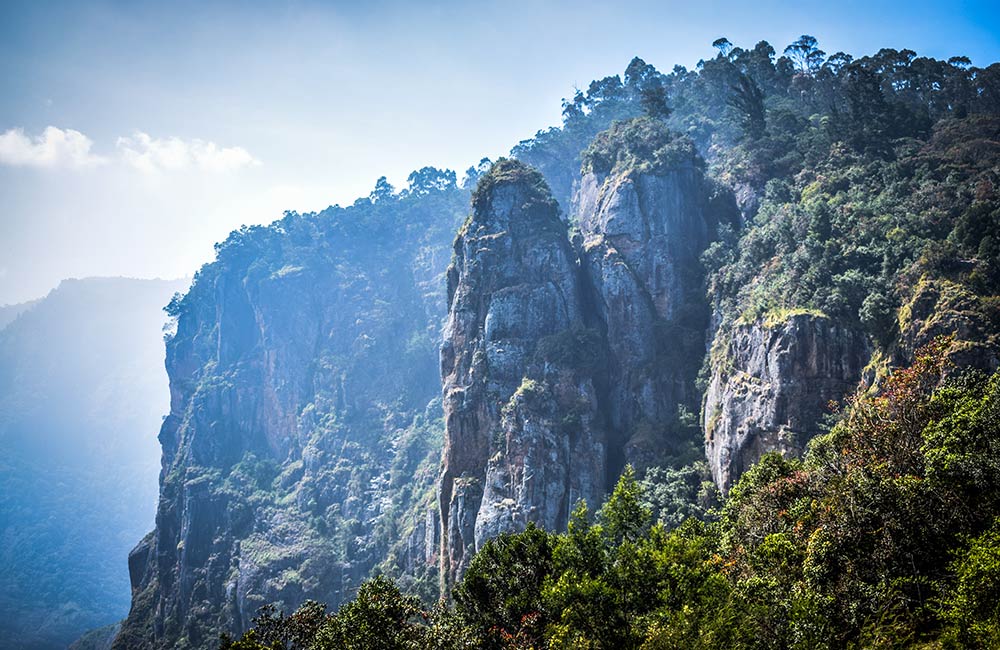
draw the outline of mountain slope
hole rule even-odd
[[[805,36],[779,58],[766,42],[745,50],[720,39],[719,54],[690,71],[678,66],[666,75],[635,58],[624,75],[599,79],[564,105],[564,124],[517,145],[510,160],[469,171],[479,185],[471,197],[447,174],[424,169],[401,194],[384,187],[352,205],[235,232],[171,311],[179,319],[168,349],[172,405],[159,437],[165,449],[157,527],[130,554],[134,606],[116,647],[212,647],[216,632],[245,630],[259,604],[272,603],[286,612],[309,597],[342,605],[373,570],[384,571],[427,600],[460,578],[499,533],[567,526],[577,497],[600,504],[628,461],[657,495],[656,516],[674,526],[689,513],[704,515],[720,489],[725,494],[768,451],[796,457],[839,416],[827,408],[864,382],[880,391],[891,368],[911,363],[916,346],[940,334],[956,334],[945,354],[958,369],[997,367],[997,168],[1000,66],[974,69],[961,59],[938,61],[891,49],[855,61],[843,52],[827,57]],[[437,403],[436,344],[447,312],[439,364],[445,399]],[[468,214],[450,252],[451,235]]]
[[[244,630],[259,607],[270,602],[289,609],[309,598],[338,603],[350,596],[371,570],[388,556],[397,558],[396,571],[412,562],[409,573],[436,594],[434,515],[429,519],[440,444],[437,368],[438,333],[444,313],[444,275],[453,233],[461,219],[469,194],[456,186],[454,174],[427,169],[412,175],[410,187],[401,193],[380,192],[347,208],[334,207],[317,214],[290,214],[269,227],[244,228],[218,247],[217,260],[199,271],[189,292],[169,307],[178,324],[166,347],[171,403],[159,435],[163,450],[160,499],[155,528],[128,556],[134,606],[116,641],[116,647],[212,647],[220,632]]]

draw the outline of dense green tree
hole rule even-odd
[[[739,73],[737,84],[733,88],[733,92],[729,100],[729,104],[736,114],[740,125],[747,137],[755,139],[763,135],[766,127],[766,115],[763,93],[757,84],[746,74]]]
[[[647,531],[652,521],[651,512],[643,503],[641,489],[631,465],[626,465],[613,491],[598,515],[603,531],[612,545],[617,546],[626,541],[635,542]]]
[[[364,583],[355,599],[330,616],[313,602],[288,617],[266,608],[243,638],[222,643],[229,650],[360,648],[500,648],[804,648],[896,647],[993,648],[1000,637],[1000,518],[1000,374],[956,373],[946,356],[953,339],[943,338],[916,353],[914,366],[893,372],[879,393],[858,391],[831,432],[814,440],[804,461],[766,454],[732,489],[717,522],[704,523],[692,518],[673,530],[652,522],[643,485],[628,467],[593,522],[584,503],[576,508],[566,534],[549,534],[530,525],[523,533],[501,535],[483,546],[454,592],[454,611],[441,605],[429,612],[383,577]]]
[[[949,625],[944,638],[946,648],[1000,648],[1000,517],[989,530],[969,540],[968,544],[957,552],[957,556],[951,568],[955,575],[955,585],[943,600],[943,617]]]
[[[319,628],[310,647],[319,650],[366,650],[374,648],[381,650],[403,650],[418,647],[425,628],[414,623],[427,617],[416,597],[403,595],[395,584],[386,578],[380,576],[362,584],[355,599],[343,606]]]
[[[475,632],[485,648],[504,648],[511,638],[525,638],[531,642],[539,642],[546,622],[542,602],[542,585],[551,573],[554,537],[530,523],[525,531],[515,534],[503,534],[488,541],[475,555],[460,583],[454,588],[453,597],[457,613]]]

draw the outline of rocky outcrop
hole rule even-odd
[[[582,500],[596,506],[605,492],[606,434],[595,385],[595,375],[601,369],[597,361],[601,343],[587,330],[575,329],[540,339],[524,380],[502,409],[496,450],[488,461],[482,503],[476,522],[475,536],[477,548],[488,539],[506,531],[523,529],[529,521],[549,530],[565,529],[574,504]]]
[[[156,527],[131,553],[132,609],[116,640],[116,648],[216,648],[220,632],[238,633],[247,628],[260,606],[269,603],[289,612],[309,598],[337,607],[387,557],[410,572],[411,581],[437,585],[436,530],[425,522],[438,519],[432,505],[440,451],[441,424],[437,366],[437,334],[444,316],[444,280],[449,244],[469,198],[446,174],[410,191],[312,215],[290,214],[272,226],[239,230],[218,248],[218,259],[200,270],[189,293],[169,307],[177,328],[166,344],[171,406],[160,432],[162,465]]]
[[[682,408],[696,409],[699,397],[693,383],[704,353],[708,317],[699,258],[715,228],[706,184],[694,150],[655,120],[641,119],[612,129],[599,143],[599,151],[584,153],[588,172],[580,179],[572,210],[579,235],[571,246],[553,201],[538,174],[519,163],[504,160],[483,178],[475,194],[473,214],[457,238],[449,279],[449,316],[441,352],[446,434],[441,491],[443,558],[448,579],[459,578],[470,554],[491,537],[533,522],[555,531],[564,527],[574,503],[582,498],[596,508],[627,461],[641,468],[659,463],[691,435],[676,425]]]
[[[749,183],[718,191],[688,138],[673,135],[659,118],[616,119],[651,107],[643,100],[624,113],[615,108],[615,78],[606,78],[568,105],[567,129],[546,131],[515,150],[546,170],[564,206],[575,192],[571,218],[565,220],[540,174],[515,161],[501,161],[479,180],[470,216],[453,241],[454,216],[466,213],[466,199],[448,175],[424,168],[410,177],[419,185],[397,196],[382,181],[371,199],[316,215],[290,215],[269,228],[244,228],[219,247],[218,261],[201,270],[189,295],[172,307],[178,329],[167,345],[172,407],[160,430],[163,458],[157,527],[129,557],[134,607],[117,640],[117,647],[210,647],[219,631],[239,632],[265,602],[288,611],[309,597],[338,606],[375,567],[400,579],[405,589],[433,598],[431,583],[450,587],[488,538],[534,524],[560,531],[578,499],[598,507],[626,461],[638,468],[691,463],[699,440],[694,414],[700,406],[714,480],[725,490],[767,450],[796,455],[819,429],[826,403],[854,389],[871,354],[866,336],[817,314],[790,314],[748,325],[730,325],[758,264],[722,265],[741,260],[739,226],[755,229],[757,206],[777,200]],[[998,345],[976,346],[996,308],[939,283],[916,292],[899,320],[901,335],[918,341],[959,327],[970,332],[961,353],[996,368]],[[707,302],[701,256],[717,232],[725,239],[705,257],[725,279],[713,281],[714,315]],[[714,339],[708,391],[703,400],[695,382],[710,339]],[[898,342],[882,355],[885,366],[913,351]],[[883,295],[863,313],[883,317],[893,302]],[[772,187],[788,189],[812,177],[804,173]],[[806,219],[795,219],[792,236],[803,236]],[[869,287],[845,274],[845,287]],[[716,229],[725,220],[738,228]]]
[[[917,349],[930,343],[937,337],[949,336],[953,338],[947,354],[952,367],[957,369],[976,368],[990,373],[1000,368],[1000,336],[996,331],[997,308],[987,299],[950,280],[922,278],[913,288],[910,298],[900,309],[898,315],[899,337],[891,355],[892,364],[901,367],[911,365]]]
[[[651,463],[657,449],[665,447],[671,435],[669,427],[680,405],[696,401],[693,381],[704,346],[704,300],[701,296],[702,278],[698,259],[709,240],[709,224],[705,214],[703,178],[691,160],[666,169],[644,170],[635,166],[602,174],[592,171],[583,177],[574,207],[583,239],[584,263],[597,317],[606,336],[609,353],[609,414],[612,427],[620,436],[627,460],[640,467]]]
[[[840,400],[856,388],[871,354],[871,347],[865,335],[837,324],[825,316],[811,313],[800,313],[749,324],[734,325],[730,330],[720,330],[714,349],[711,380],[704,400],[703,417],[706,450],[715,483],[725,493],[742,474],[766,452],[776,451],[786,455],[801,456],[807,442],[820,431],[820,425],[831,400]]]
[[[501,160],[480,182],[473,199],[473,212],[455,240],[453,261],[448,272],[449,316],[445,327],[441,355],[446,433],[440,493],[444,575],[450,582],[459,578],[472,553],[489,538],[502,532],[522,529],[531,521],[555,530],[565,525],[573,499],[583,498],[593,502],[603,495],[604,443],[591,367],[579,361],[571,340],[566,356],[559,356],[561,339],[583,331],[584,318],[576,258],[556,205],[540,175],[517,161]]]

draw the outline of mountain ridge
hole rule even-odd
[[[472,556],[498,534],[569,524],[576,498],[603,499],[626,464],[683,482],[714,480],[723,495],[770,450],[797,456],[831,425],[826,402],[843,400],[862,379],[877,386],[938,334],[959,333],[946,354],[956,362],[995,371],[997,247],[997,156],[1000,67],[980,69],[887,49],[856,61],[841,53],[825,58],[805,36],[781,58],[765,41],[748,50],[726,46],[692,72],[679,66],[666,76],[636,57],[623,75],[598,80],[564,105],[564,123],[514,147],[514,158],[468,174],[478,187],[458,187],[453,173],[424,168],[401,193],[383,188],[352,205],[234,232],[196,277],[191,292],[170,306],[179,326],[168,347],[172,405],[160,435],[164,451],[158,526],[130,555],[134,605],[114,647],[211,647],[218,632],[241,633],[257,606],[272,602],[289,611],[308,597],[345,604],[371,571],[380,569],[429,601],[460,582]],[[660,509],[664,522],[694,508],[688,498]],[[845,349],[859,355],[840,366],[827,353]],[[445,452],[440,488],[434,467],[441,444]],[[571,458],[588,472],[572,471],[553,458]],[[435,383],[440,372],[446,387],[441,405]],[[578,347],[603,360],[593,369]],[[716,498],[702,488],[698,508]],[[788,410],[789,398],[809,406]]]

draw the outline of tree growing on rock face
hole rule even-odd
[[[253,620],[251,630],[234,641],[226,633],[221,636],[220,650],[305,650],[313,646],[315,638],[320,630],[330,618],[326,613],[326,605],[307,600],[296,612],[287,616],[270,604],[262,606]]]
[[[465,172],[461,185],[463,189],[473,190],[476,186],[480,178],[486,174],[494,164],[488,157],[484,157],[474,166],[470,166]]]

